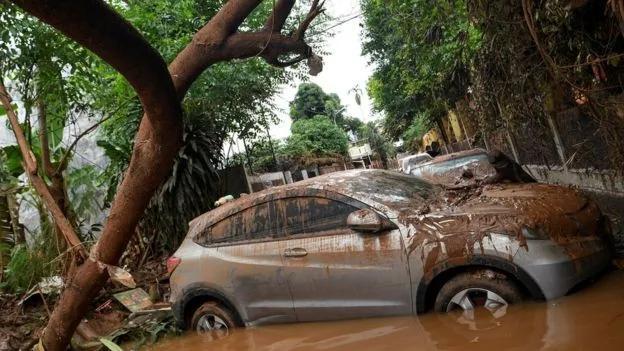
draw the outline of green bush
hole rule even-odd
[[[31,250],[26,245],[16,245],[11,251],[9,260],[4,272],[4,280],[0,286],[4,291],[15,293],[23,293],[39,282],[42,278],[53,274],[53,266],[48,262],[50,261],[46,254],[42,250],[38,249]]]

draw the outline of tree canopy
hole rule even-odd
[[[374,75],[369,82],[368,91],[373,100],[374,108],[385,113],[383,128],[386,133],[396,140],[402,137],[414,118],[422,119],[429,125],[435,124],[457,98],[463,96],[469,83],[469,69],[472,57],[481,44],[479,31],[471,24],[467,14],[466,1],[442,1],[412,0],[400,1],[362,0],[365,34],[363,51],[375,65]]]
[[[292,134],[287,140],[283,153],[290,157],[298,159],[305,159],[340,157],[346,156],[348,146],[348,138],[345,132],[326,116],[319,115],[311,118],[299,120],[293,123],[291,130]]]

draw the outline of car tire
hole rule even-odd
[[[196,309],[191,318],[190,325],[191,329],[199,334],[205,335],[214,339],[220,339],[229,335],[233,329],[237,326],[234,314],[228,309],[216,302],[204,302],[200,307]]]
[[[434,305],[435,312],[449,312],[456,303],[461,309],[464,307],[457,303],[464,295],[470,302],[470,297],[467,295],[473,292],[478,293],[487,294],[485,303],[489,303],[491,295],[497,301],[502,298],[505,304],[515,304],[523,299],[522,293],[514,281],[513,281],[503,274],[487,269],[482,269],[473,271],[461,273],[453,277],[444,284],[438,293]]]

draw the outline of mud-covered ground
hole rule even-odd
[[[505,316],[495,319],[484,310],[477,311],[475,319],[471,320],[459,313],[445,315],[430,313],[417,317],[403,317],[349,321],[268,326],[237,330],[232,336],[214,342],[198,335],[188,335],[161,342],[147,349],[151,351],[175,350],[180,351],[203,350],[356,350],[360,351],[373,350],[525,350],[624,350],[624,271],[619,270],[605,274],[594,282],[563,298],[548,302],[531,302],[509,307]]]

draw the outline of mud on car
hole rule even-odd
[[[520,165],[498,150],[487,151],[479,148],[473,149],[439,156],[403,169],[404,173],[411,174],[435,183],[456,188],[484,184],[507,182],[529,183],[535,181]]]
[[[444,312],[457,309],[469,312],[482,305],[495,316],[509,304],[525,299],[552,299],[566,294],[576,285],[597,274],[609,264],[611,255],[608,243],[608,225],[595,203],[573,189],[543,184],[493,184],[474,189],[449,190],[417,177],[383,170],[355,170],[334,173],[252,194],[226,204],[193,220],[187,237],[169,262],[172,307],[178,324],[185,328],[224,336],[233,327],[263,324],[344,319],[421,313],[430,310]]]

